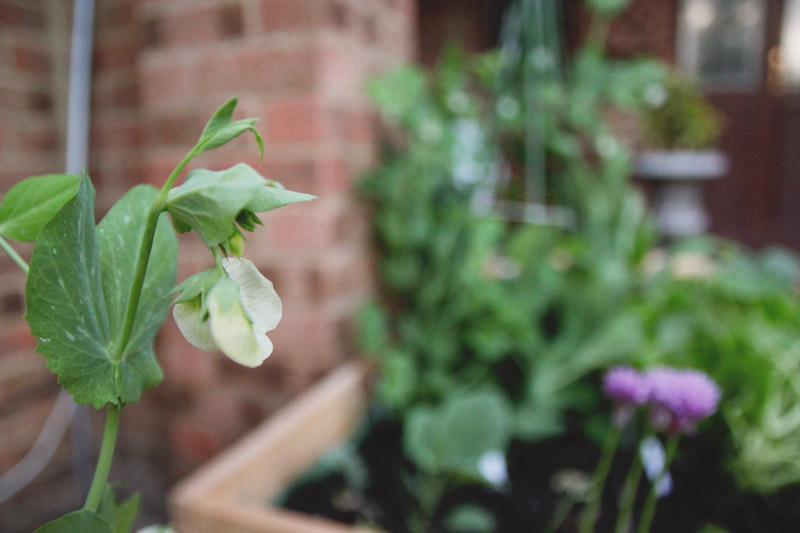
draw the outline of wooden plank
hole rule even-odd
[[[214,532],[239,533],[274,532],[313,533],[355,531],[342,525],[285,511],[271,510],[268,503],[328,449],[346,440],[363,416],[367,404],[366,381],[370,369],[366,363],[355,361],[347,364],[334,371],[301,396],[209,463],[180,483],[172,492],[170,500],[171,513],[177,522],[178,530],[194,533]]]

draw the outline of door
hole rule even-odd
[[[777,243],[800,249],[800,0],[681,0],[678,20],[677,63],[698,81],[710,100],[727,117],[721,148],[730,157],[730,167],[726,176],[709,184],[706,201],[712,216],[712,231],[755,247]]]

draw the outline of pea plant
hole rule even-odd
[[[153,342],[172,304],[175,321],[188,341],[203,350],[220,350],[237,363],[250,367],[259,366],[273,350],[266,332],[275,328],[282,315],[281,301],[270,282],[243,255],[245,235],[262,223],[257,214],[295,202],[311,200],[313,196],[288,190],[243,163],[221,171],[198,169],[189,172],[183,184],[175,185],[184,168],[196,155],[222,146],[247,131],[252,133],[263,156],[263,142],[251,119],[231,120],[237,101],[234,97],[214,112],[195,145],[169,174],[161,189],[141,184],[128,191],[96,225],[94,213],[95,190],[88,175],[53,174],[24,179],[9,190],[0,204],[0,245],[27,274],[25,317],[50,370],[77,403],[105,409],[105,425],[97,465],[84,507],[42,526],[37,532],[128,533],[137,511],[137,497],[118,503],[108,482],[122,408],[138,401],[144,391],[159,384],[164,376],[154,353]],[[215,266],[176,285],[178,246],[176,234],[194,231],[209,249]],[[7,241],[34,242],[29,266]]]

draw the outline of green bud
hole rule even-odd
[[[240,257],[243,255],[244,247],[244,238],[237,230],[230,238],[228,242],[228,249],[231,255],[236,257]]]

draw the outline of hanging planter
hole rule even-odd
[[[180,483],[170,494],[170,514],[179,531],[199,533],[352,533],[359,529],[330,521],[272,507],[271,502],[285,490],[292,481],[308,469],[327,451],[347,440],[364,415],[368,400],[366,386],[369,364],[355,361],[345,365],[334,371],[285,408],[258,427],[232,447]]]

